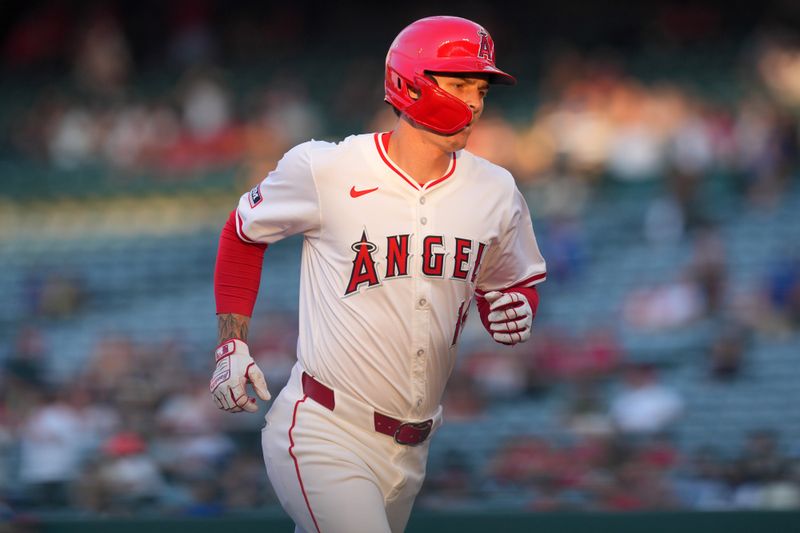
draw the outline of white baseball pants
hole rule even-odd
[[[302,368],[299,363],[294,367],[288,383],[275,400],[265,418],[266,424],[262,431],[262,446],[268,476],[283,508],[297,525],[296,533],[398,533],[403,531],[408,521],[414,500],[421,487],[424,478],[430,438],[415,447],[396,443],[393,438],[375,431],[372,408],[335,390],[335,409],[331,411],[303,394],[301,382]],[[441,423],[441,408],[434,418],[432,434]]]

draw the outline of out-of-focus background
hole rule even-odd
[[[349,134],[391,129],[394,116],[382,101],[383,61],[391,40],[408,22],[432,14],[460,14],[484,24],[494,36],[499,66],[518,76],[517,87],[493,89],[468,149],[510,169],[528,201],[548,270],[532,340],[511,350],[491,342],[473,313],[461,341],[459,360],[445,399],[445,424],[432,443],[427,480],[415,509],[460,512],[789,510],[800,508],[800,37],[800,4],[791,0],[752,2],[543,2],[506,6],[501,2],[466,2],[433,8],[423,1],[365,7],[345,2],[231,2],[201,1],[81,2],[46,0],[1,4],[0,8],[0,518],[26,524],[52,516],[105,517],[154,516],[213,517],[278,508],[260,457],[261,415],[219,413],[207,392],[216,337],[212,277],[219,230],[240,194],[264,177],[288,148],[309,138],[337,140]],[[270,248],[249,341],[275,396],[294,361],[300,241],[295,237]]]

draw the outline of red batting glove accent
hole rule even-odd
[[[514,287],[500,291],[504,293],[515,292],[522,294],[527,298],[533,314],[533,319],[535,317],[539,302],[539,297],[538,292],[535,286],[531,287]],[[492,334],[488,317],[490,313],[490,303],[482,296],[476,293],[476,301],[481,321],[487,331]]]
[[[263,258],[267,245],[260,243],[247,243],[237,235],[235,223],[236,211],[234,210],[225,224],[221,232],[215,267],[214,288],[217,314],[233,313],[251,317],[258,293],[263,265]]]

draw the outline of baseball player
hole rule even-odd
[[[216,265],[215,286],[220,342],[210,387],[217,406],[229,412],[257,411],[256,398],[247,394],[248,381],[261,400],[271,399],[266,382],[246,345],[249,322],[258,291],[264,251],[268,245],[293,234],[303,234],[297,360],[289,380],[268,411],[261,438],[267,473],[281,504],[297,525],[296,533],[379,533],[403,531],[424,476],[430,438],[442,422],[441,397],[455,362],[459,336],[474,297],[486,328],[496,341],[510,346],[528,340],[538,301],[535,285],[546,278],[545,263],[537,246],[527,206],[509,172],[464,150],[475,122],[480,118],[490,84],[514,84],[515,79],[495,66],[494,42],[483,26],[459,17],[430,17],[414,22],[397,35],[386,57],[385,98],[399,116],[393,131],[351,136],[338,143],[310,141],[291,148],[261,183],[243,195],[222,231]]]

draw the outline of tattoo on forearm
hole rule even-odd
[[[246,342],[248,333],[250,317],[236,314],[220,314],[218,317],[218,327],[219,343],[222,343],[233,338],[237,338]]]

